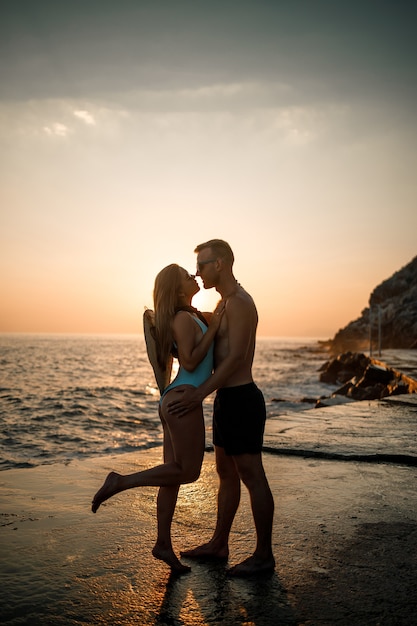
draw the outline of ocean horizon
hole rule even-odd
[[[147,356],[144,338],[142,334],[2,333],[0,337],[1,378],[0,383],[0,419],[2,435],[0,441],[0,469],[27,467],[91,456],[134,451],[159,445],[162,441],[162,432],[157,410],[159,394]],[[332,388],[319,382],[317,370],[326,359],[326,352],[320,349],[316,338],[267,338],[259,337],[254,362],[254,379],[265,394],[268,416],[287,410],[303,410],[306,396],[313,397],[330,393]],[[213,397],[209,396],[204,403],[207,443],[211,442],[211,413]]]
[[[158,414],[159,394],[147,356],[144,338],[142,334],[2,333],[0,337],[0,421],[1,427],[0,450],[0,470],[29,467],[81,458],[147,449],[162,444],[162,430]],[[311,409],[318,398],[330,396],[337,387],[319,381],[319,369],[330,357],[326,349],[320,344],[321,338],[301,337],[258,337],[253,367],[254,380],[265,395],[268,419]],[[417,351],[389,351],[378,357],[411,376],[417,377]],[[203,403],[207,445],[211,444],[212,393]]]

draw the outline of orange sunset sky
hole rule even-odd
[[[3,4],[0,25],[0,267],[1,285],[0,332],[141,333],[143,306],[151,306],[154,275],[168,263],[177,262],[192,272],[195,267],[194,245],[216,236],[228,240],[235,252],[235,277],[254,296],[260,316],[259,335],[332,337],[337,330],[360,315],[373,288],[417,255],[416,7],[410,2],[238,1],[46,1]],[[215,306],[216,293],[204,293],[193,302],[201,309]]]

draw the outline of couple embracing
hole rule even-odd
[[[257,538],[254,554],[228,570],[229,575],[242,577],[270,573],[275,566],[271,543],[274,503],[262,462],[262,445],[266,415],[264,397],[253,380],[252,372],[258,317],[253,299],[239,284],[233,274],[234,255],[228,243],[219,239],[214,239],[197,246],[197,275],[201,277],[205,289],[215,288],[222,297],[213,314],[202,314],[191,306],[192,298],[200,289],[194,277],[175,263],[165,268],[155,278],[154,297],[156,345],[159,365],[167,370],[168,380],[173,356],[179,359],[179,369],[176,378],[162,391],[159,410],[164,436],[164,464],[128,475],[111,472],[93,499],[92,509],[95,513],[103,501],[122,491],[139,486],[159,486],[157,505],[157,539],[152,553],[171,567],[172,572],[180,574],[191,570],[175,555],[171,540],[171,527],[180,485],[193,482],[199,478],[204,454],[205,438],[202,402],[209,394],[216,391],[213,409],[213,439],[219,483],[217,521],[212,538],[201,546],[181,553],[183,557],[198,559],[216,558],[227,559],[229,554],[229,535],[240,500],[241,481],[248,489]]]

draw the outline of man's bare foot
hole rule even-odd
[[[119,474],[114,472],[110,472],[107,477],[103,485],[100,489],[95,495],[92,502],[92,512],[95,513],[103,502],[111,497],[119,491],[118,484]]]
[[[227,560],[229,554],[229,550],[227,545],[220,546],[215,544],[216,543],[211,541],[193,549],[181,551],[180,555],[187,558],[198,559],[216,559]]]
[[[254,555],[253,555],[240,563],[232,567],[227,571],[227,575],[233,577],[249,577],[257,575],[268,575],[272,574],[275,568],[275,561],[272,556],[266,560]]]
[[[191,571],[191,567],[183,565],[179,560],[175,554],[172,549],[166,548],[160,547],[162,546],[155,545],[152,551],[153,556],[157,559],[164,561],[171,569],[172,573],[179,574],[183,574],[187,573]]]

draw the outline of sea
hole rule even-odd
[[[67,463],[74,459],[138,451],[160,445],[162,441],[162,430],[158,415],[159,394],[147,356],[143,335],[104,335],[0,334],[0,471],[15,468],[29,468],[44,464]],[[309,409],[320,396],[331,396],[336,387],[319,381],[319,368],[330,358],[319,338],[261,338],[257,342],[253,371],[255,381],[264,393],[268,419],[291,412]],[[211,445],[211,419],[213,394],[204,401],[207,445]],[[396,355],[390,357],[395,361]]]

